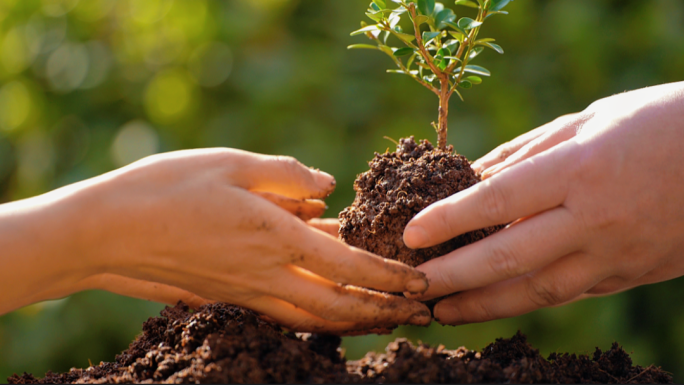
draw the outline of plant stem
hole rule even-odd
[[[448,119],[450,92],[450,87],[448,77],[440,80],[440,84],[439,109],[438,140],[438,148],[442,150],[446,150],[447,144]]]

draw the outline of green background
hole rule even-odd
[[[338,191],[328,200],[332,217],[353,200],[352,182],[374,153],[394,146],[382,136],[397,138],[410,135],[435,140],[435,134],[429,123],[436,119],[437,98],[405,76],[384,74],[392,62],[378,51],[346,51],[346,45],[366,42],[364,37],[349,37],[349,32],[357,28],[367,6],[366,0],[0,0],[0,199],[5,202],[24,198],[106,172],[152,153],[189,148],[226,146],[264,153],[290,155],[337,176]],[[517,0],[508,7],[511,16],[491,18],[480,35],[497,39],[507,52],[502,56],[488,50],[475,62],[489,68],[494,76],[465,94],[466,102],[451,101],[450,142],[462,153],[474,160],[502,142],[564,114],[579,111],[597,99],[630,89],[681,80],[684,73],[684,1],[678,0]],[[609,297],[541,311],[513,319],[459,327],[401,328],[393,335],[346,338],[344,344],[349,358],[357,358],[370,349],[381,350],[389,340],[401,335],[436,344],[481,348],[498,337],[510,337],[520,328],[545,355],[553,351],[584,353],[621,341],[639,365],[657,364],[675,373],[675,380],[684,381],[684,284],[681,279]],[[34,305],[0,317],[0,380],[16,372],[62,371],[114,358],[135,337],[145,319],[158,313],[162,306],[100,292],[86,292],[59,301]],[[456,9],[461,16],[469,9]]]

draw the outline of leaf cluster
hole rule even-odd
[[[382,51],[392,59],[398,68],[387,71],[409,76],[442,98],[448,99],[454,91],[463,99],[459,89],[468,89],[482,82],[482,77],[491,76],[490,71],[483,67],[471,63],[487,48],[503,54],[503,49],[490,38],[478,39],[479,32],[486,20],[495,15],[508,14],[503,10],[512,0],[456,0],[455,5],[477,9],[476,18],[464,17],[458,18],[453,10],[434,0],[372,0],[366,14],[374,23],[362,22],[362,28],[352,32],[351,36],[364,34],[376,44],[353,44],[348,49],[370,49]],[[393,47],[388,44],[390,35],[395,37],[405,46],[401,47]],[[413,31],[404,31],[400,23],[407,16]]]

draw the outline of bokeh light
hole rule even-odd
[[[115,165],[121,167],[127,165],[143,158],[154,154],[159,151],[159,139],[154,129],[144,121],[137,120],[125,124],[118,132],[112,144],[111,152]]]
[[[3,85],[0,89],[0,128],[6,132],[10,132],[15,130],[22,126],[28,119],[32,111],[32,100],[30,92],[24,83],[18,80],[15,80]]]
[[[346,51],[346,45],[365,42],[348,34],[360,24],[368,0],[0,0],[0,202],[25,198],[101,174],[159,152],[202,147],[230,146],[256,152],[296,156],[305,164],[328,171],[338,179],[337,190],[327,201],[331,218],[354,200],[354,177],[365,169],[374,152],[394,147],[384,136],[396,139],[408,135],[435,140],[430,122],[436,119],[436,98],[409,79],[384,73],[393,64],[383,55],[370,51]],[[511,2],[510,16],[493,19],[481,33],[496,38],[506,51],[505,55],[483,52],[481,61],[494,75],[466,94],[465,104],[455,99],[451,107],[449,140],[459,152],[474,160],[501,143],[559,116],[584,109],[595,100],[627,90],[684,79],[684,0],[528,0]],[[639,365],[659,364],[676,373],[675,381],[684,382],[684,328],[684,283],[682,279],[632,290],[619,295],[541,311],[512,319],[461,327],[399,328],[394,335],[344,338],[350,359],[383,346],[398,335],[455,348],[464,343],[473,349],[521,329],[544,354],[559,350],[586,353],[620,340]],[[142,321],[160,311],[161,305],[99,292],[85,292],[51,306],[38,305],[0,317],[0,381],[15,372],[65,371],[103,360],[111,360],[140,332]]]
[[[193,83],[188,73],[181,69],[171,69],[159,73],[151,80],[146,89],[145,94],[145,104],[147,112],[153,122],[161,124],[169,124],[184,118],[190,113],[193,106],[195,91]]]

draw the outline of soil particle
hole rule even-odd
[[[383,354],[369,353],[361,360],[348,362],[340,353],[341,338],[333,336],[287,333],[276,325],[264,321],[254,312],[226,304],[207,305],[194,312],[182,303],[173,308],[165,308],[161,317],[151,318],[144,324],[142,334],[112,363],[103,363],[87,369],[75,369],[63,374],[48,372],[44,378],[37,378],[30,374],[14,375],[7,380],[12,384],[53,383],[507,383],[672,383],[672,377],[658,368],[634,366],[628,354],[616,343],[606,352],[597,349],[592,357],[553,353],[547,361],[527,343],[525,336],[519,333],[510,339],[500,339],[479,352],[466,349],[448,350],[441,346],[434,348],[424,344],[415,346],[403,338],[390,343]]]
[[[376,153],[374,158],[369,164],[370,170],[359,175],[354,185],[356,197],[352,205],[340,213],[340,237],[346,243],[384,257],[402,262],[414,267],[464,246],[478,241],[498,231],[502,226],[491,227],[463,234],[444,243],[427,249],[411,250],[403,242],[403,232],[409,221],[421,211],[433,203],[446,198],[479,183],[481,179],[473,170],[465,157],[453,153],[452,146],[445,150],[435,149],[426,139],[418,143],[411,137],[400,140],[396,152]]]

